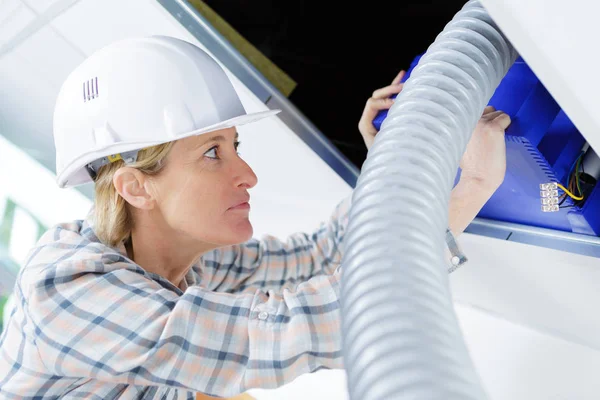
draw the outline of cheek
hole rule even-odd
[[[186,226],[190,226],[196,229],[205,222],[209,223],[223,216],[225,200],[218,189],[218,185],[213,185],[205,179],[198,178],[197,176],[193,176],[186,179],[173,180],[169,186],[169,191],[163,194],[161,207],[166,219],[178,227],[183,229]]]
[[[177,217],[177,219],[189,220],[196,223],[213,215],[218,211],[214,207],[214,195],[203,188],[197,188],[192,185],[187,185],[186,187],[182,187],[173,192],[173,196],[170,196],[170,200],[168,203],[168,213]]]
[[[217,236],[228,235],[237,232],[251,231],[247,216],[242,212],[228,212],[227,210],[237,199],[233,195],[223,171],[215,171],[205,168],[200,172],[189,167],[179,169],[173,174],[174,169],[168,174],[163,175],[157,182],[157,190],[159,194],[159,208],[167,224],[173,229],[206,239],[217,240]]]

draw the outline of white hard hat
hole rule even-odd
[[[118,159],[124,154],[136,154],[139,149],[251,122],[276,114],[280,109],[247,114],[231,82],[225,72],[211,56],[195,45],[180,39],[164,36],[148,36],[117,41],[95,52],[76,68],[63,83],[55,105],[53,126],[56,155],[57,184],[61,187],[71,187],[92,181],[93,167]]]

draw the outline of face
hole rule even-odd
[[[181,234],[190,239],[216,246],[223,246],[242,243],[252,238],[253,229],[249,219],[250,206],[248,190],[256,185],[257,177],[247,163],[240,158],[237,151],[239,143],[235,128],[226,129],[184,139],[175,142],[166,160],[165,166],[160,173],[150,179],[155,198],[157,208],[166,222],[177,234]]]

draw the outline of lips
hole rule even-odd
[[[249,201],[249,197],[247,198],[240,201],[240,202],[229,208],[229,210],[238,210],[248,209],[250,208]]]

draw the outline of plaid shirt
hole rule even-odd
[[[300,375],[324,368],[342,368],[339,290],[341,247],[350,201],[350,196],[337,206],[331,218],[312,234],[293,234],[285,243],[271,236],[207,253],[189,271],[179,288],[160,276],[147,272],[127,258],[124,247],[110,248],[99,242],[89,221],[61,224],[47,231],[29,254],[15,286],[15,307],[0,341],[0,399],[82,398],[105,399],[193,399],[196,392],[217,396],[232,396],[252,388],[274,388],[290,382]]]

